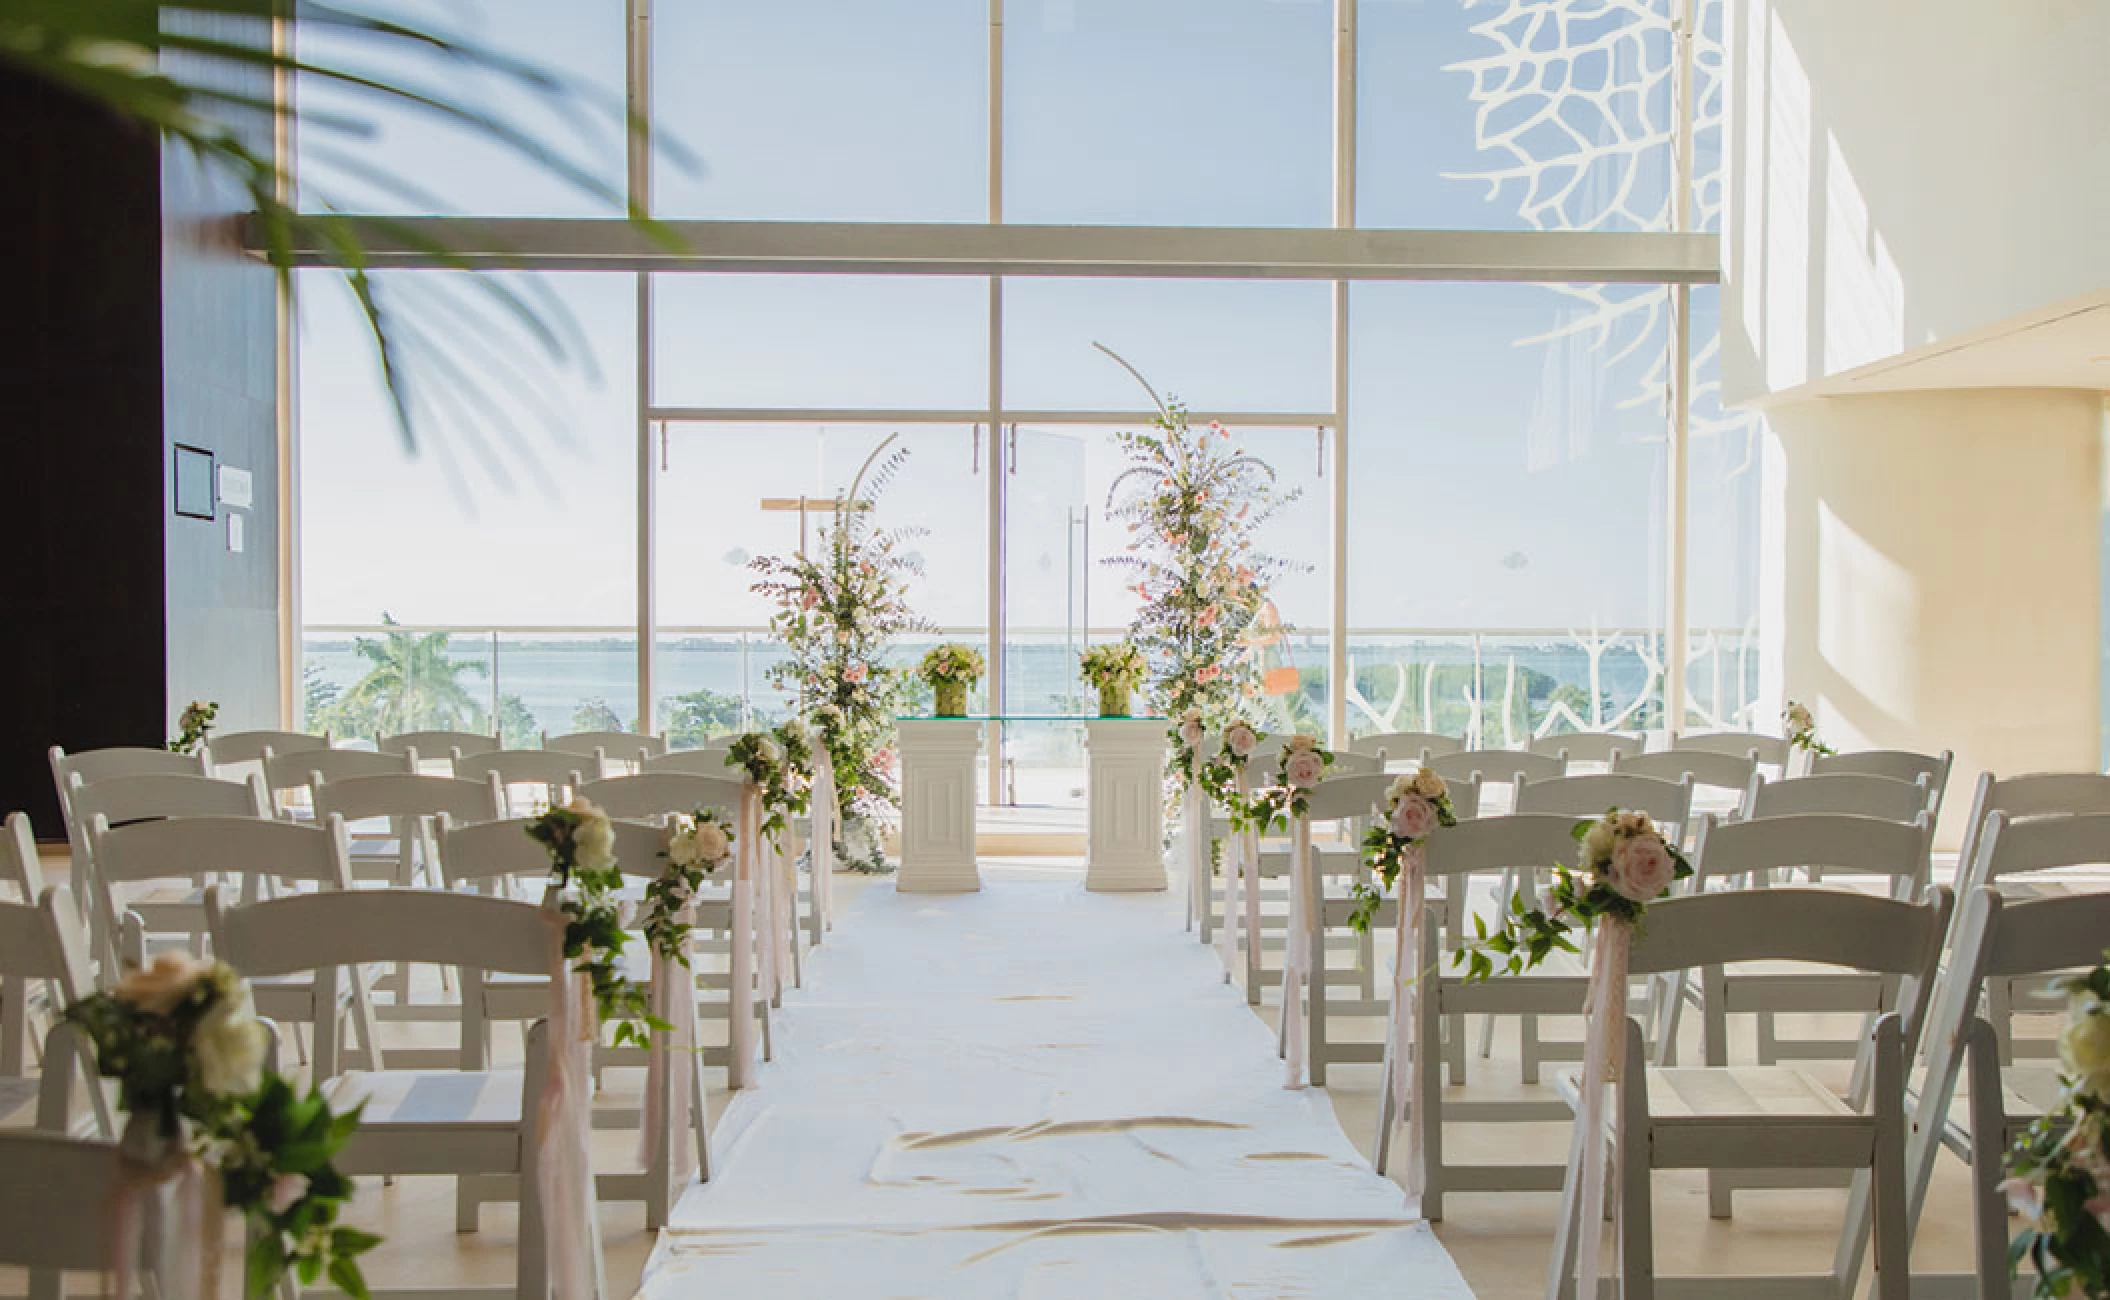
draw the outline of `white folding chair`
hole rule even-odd
[[[1878,750],[1812,756],[1809,766],[1809,775],[1855,774],[1886,777],[1911,783],[1924,776],[1928,781],[1933,801],[1931,807],[1938,821],[1953,767],[1953,751],[1945,750],[1932,755],[1900,750]]]
[[[90,786],[75,785],[72,795],[73,812],[80,826],[74,873],[74,887],[87,892],[92,949],[97,955],[102,983],[112,984],[120,977],[125,958],[144,961],[146,936],[180,934],[193,951],[202,952],[203,927],[199,893],[205,878],[196,876],[184,886],[166,885],[145,893],[117,891],[96,860],[93,828],[98,822],[107,827],[172,817],[215,816],[269,819],[271,810],[260,778],[254,775],[242,783],[201,776],[164,774],[109,778]],[[125,928],[129,916],[140,922],[128,938]]]
[[[1464,738],[1423,731],[1392,731],[1359,736],[1350,743],[1355,752],[1368,753],[1384,752],[1388,763],[1418,763],[1422,755],[1439,756],[1463,751],[1467,747]],[[1208,752],[1214,752],[1214,742]]]
[[[663,736],[615,731],[583,731],[554,736],[544,733],[541,745],[545,749],[594,759],[593,767],[584,774],[591,779],[638,771],[646,759],[667,754],[668,746]]]
[[[1548,814],[1517,814],[1468,820],[1432,832],[1424,842],[1426,876],[1431,886],[1442,885],[1451,903],[1423,927],[1419,975],[1412,985],[1422,1059],[1393,1065],[1414,1070],[1411,1104],[1422,1108],[1423,1216],[1440,1221],[1447,1193],[1474,1191],[1550,1191],[1559,1187],[1560,1165],[1512,1163],[1456,1164],[1445,1157],[1445,1122],[1546,1122],[1566,1119],[1568,1112],[1559,1100],[1450,1100],[1443,1082],[1443,1063],[1448,1060],[1452,1085],[1466,1082],[1465,1018],[1469,1015],[1580,1015],[1588,982],[1577,961],[1554,961],[1528,974],[1481,982],[1467,981],[1450,968],[1443,953],[1471,931],[1465,892],[1474,877],[1491,879],[1514,867],[1536,871],[1574,858],[1573,817]],[[1376,1169],[1386,1171],[1395,1124],[1391,1080],[1382,1081]],[[1527,1082],[1537,1082],[1537,1058],[1526,1063]]]
[[[1957,861],[1956,884],[1960,895],[1965,889],[1976,858],[1978,843],[1992,814],[2005,813],[2009,819],[2043,816],[2110,813],[2110,773],[2044,773],[2002,778],[1986,771],[1978,780],[1971,809],[1966,820]]]
[[[1911,1099],[1913,1120],[1907,1155],[1909,1218],[1915,1233],[1942,1146],[1970,1167],[1977,1269],[1973,1277],[1915,1274],[1915,1294],[2025,1297],[2035,1292],[2028,1275],[2010,1282],[2007,1267],[2009,1220],[2006,1199],[1999,1189],[2005,1155],[2030,1125],[2056,1105],[2063,1090],[2058,1069],[2048,1064],[2002,1067],[1994,1027],[1975,1013],[1987,980],[2046,980],[2052,973],[2091,966],[2102,960],[2106,934],[2110,936],[2110,893],[2010,900],[1991,887],[1979,887],[1959,904],[1955,940],[1925,1031],[1926,1068]],[[1958,1082],[1968,1078],[1968,1101],[1958,1102]]]
[[[115,1136],[111,1099],[101,1085],[91,1044],[71,1024],[56,1019],[45,1038],[41,1076],[29,1077],[19,1064],[0,1070],[0,1128],[32,1124],[49,1132]],[[74,906],[61,889],[44,890],[33,903],[0,902],[0,974],[12,987],[34,983],[48,990],[51,1003],[61,1010],[93,992],[84,936]],[[76,1089],[86,1094],[87,1105],[77,1105]],[[20,1025],[9,1027],[11,1036],[22,1032]]]
[[[427,729],[376,738],[377,751],[395,754],[416,753],[421,764],[436,768],[445,767],[450,773],[452,760],[460,756],[492,751],[504,747],[498,735],[447,729]]]
[[[1311,957],[1304,1019],[1311,1084],[1324,1086],[1328,1062],[1375,1062],[1381,1059],[1381,1044],[1333,1041],[1329,1034],[1330,1017],[1382,1015],[1387,1004],[1377,995],[1375,947],[1371,933],[1356,934],[1347,924],[1345,889],[1328,889],[1329,883],[1367,881],[1371,874],[1361,855],[1360,841],[1395,777],[1381,772],[1329,776],[1311,789],[1307,797],[1309,820],[1315,824],[1338,823],[1347,829],[1345,852],[1325,852],[1314,842],[1304,914]],[[1262,853],[1260,875],[1264,880],[1276,874],[1293,880],[1289,850]],[[1336,997],[1332,988],[1337,982],[1355,986],[1358,997]],[[1353,957],[1335,965],[1328,952],[1337,943],[1340,954]],[[1249,961],[1248,980],[1259,978]],[[1258,944],[1248,948],[1257,957]],[[1345,907],[1329,906],[1337,900]]]
[[[1793,751],[1785,737],[1745,731],[1723,731],[1696,733],[1684,733],[1673,731],[1669,750],[1742,756],[1748,754],[1755,756],[1758,763],[1784,773]]]
[[[33,1036],[34,1021],[53,1012],[46,985],[0,976],[0,1076],[20,1076],[25,1072],[25,1047]],[[14,887],[19,902],[33,903],[40,899],[46,886],[30,821],[24,812],[8,813],[0,837],[0,880]]]
[[[96,825],[93,834],[99,877],[111,887],[170,878],[213,878],[249,902],[273,892],[307,889],[340,890],[352,888],[348,840],[342,820],[330,815],[320,824],[221,816],[197,816],[145,822],[113,828]],[[348,1018],[357,1028],[365,1062],[372,1069],[381,1049],[367,972],[354,969],[351,979],[325,1002],[315,982],[299,978],[251,980],[258,1013],[282,1024],[316,1026],[315,1068],[321,1076],[336,1072],[337,1022]],[[144,957],[144,943],[128,936],[135,959]],[[206,929],[201,897],[196,916],[200,931]],[[135,928],[127,916],[128,935]]]
[[[1756,1063],[1763,1067],[1796,1060],[1854,1059],[1876,1016],[1901,1008],[1905,989],[1896,975],[1811,968],[1793,961],[1707,963],[1656,981],[1666,1005],[1658,1064],[1675,1064],[1679,1003],[1689,1000],[1701,1011],[1704,1064],[1710,1067],[1728,1067],[1728,1016],[1750,1014],[1756,1019]],[[1842,814],[1809,814],[1730,822],[1702,818],[1692,892],[1706,892],[1713,886],[1755,881],[1813,866],[1884,881],[1887,897],[1904,903],[1923,897],[1929,882],[1932,839],[1932,816],[1923,810],[1910,823]],[[1741,1172],[1717,1167],[1708,1174],[1710,1215],[1717,1218],[1731,1217],[1735,1190],[1812,1184],[1791,1173]],[[1862,1035],[1855,1040],[1782,1037],[1776,1023],[1780,1014],[1862,1015]],[[1858,1104],[1865,1100],[1868,1078],[1856,1072],[1849,1099]],[[1906,1039],[1907,1052],[1916,1050],[1917,1039]]]
[[[72,798],[74,790],[112,779],[154,775],[206,777],[212,775],[204,753],[181,754],[158,748],[113,747],[70,754],[55,745],[47,751],[75,875],[71,878],[75,904],[90,910],[94,895],[80,876],[88,854],[85,819],[76,816]],[[85,909],[83,915],[93,926],[97,920]],[[101,935],[94,936],[99,949]]]
[[[1963,894],[1988,886],[2015,897],[2048,897],[2077,892],[2101,892],[2100,869],[2110,865],[2110,813],[2026,816],[1994,811],[1979,830],[1972,858],[1964,864]],[[2046,981],[2032,976],[2012,977],[1990,975],[1986,978],[1984,1014],[1996,1034],[2002,1066],[2054,1055],[2055,1042],[2040,1038],[2018,1038],[2013,1029],[2016,1014],[2050,1015],[2063,1011],[2063,998],[2046,990]],[[2095,879],[2075,880],[2056,874],[2074,868],[2096,868]]]
[[[115,1141],[74,1138],[54,1132],[0,1132],[0,1212],[0,1263],[29,1269],[28,1300],[62,1300],[64,1272],[101,1272],[109,1268],[113,1250],[109,1206],[128,1176]],[[142,1300],[159,1294],[149,1271],[142,1270],[138,1278]]]
[[[524,818],[460,826],[442,816],[437,830],[451,883],[488,890],[519,881],[537,890],[550,872],[547,851],[526,835]],[[483,1046],[467,1068],[480,1068],[490,1056],[488,1043],[491,1024],[502,1021],[531,1022],[549,1005],[546,976],[490,975],[480,985],[481,1004],[468,1011]],[[674,1197],[672,1149],[664,1145],[648,1151],[644,1170],[600,1172],[596,1180],[602,1199],[643,1201],[648,1231],[662,1226]],[[615,819],[615,854],[625,876],[650,880],[662,874],[664,831],[659,825]],[[695,933],[729,934],[733,920],[729,884],[706,883],[708,893],[695,902]],[[509,1187],[464,1178],[458,1191],[458,1231],[474,1231],[480,1204],[511,1199]],[[691,1071],[692,1113],[700,1121],[692,1135],[669,1135],[670,1140],[694,1140],[698,1167],[707,1181],[711,1167],[701,1071]],[[643,1120],[641,1108],[596,1106],[595,1127],[637,1129]],[[642,935],[632,935],[623,955],[628,974],[642,982],[650,977],[651,957]],[[601,1047],[596,1050],[596,1066],[639,1065],[645,1060],[638,1049]],[[675,1014],[698,1015],[695,984],[724,988],[725,979],[699,972],[689,982],[686,1004],[677,1003]],[[730,1046],[701,1046],[699,1056],[705,1066],[730,1066]],[[757,1019],[767,1054],[770,1031],[768,999],[756,997]],[[729,1015],[730,1002],[710,1004],[714,1019],[725,1020]],[[672,1114],[671,1097],[661,1096],[662,1114]],[[702,945],[692,937],[692,953]]]
[[[1935,816],[1937,798],[1924,774],[1909,783],[1882,776],[1854,773],[1832,773],[1768,781],[1762,773],[1755,773],[1744,800],[1741,817],[1754,818],[1818,814],[1865,816],[1911,823],[1922,811]],[[1812,884],[1822,880],[1823,867],[1813,864],[1805,870]]]
[[[454,760],[455,776],[479,781],[494,775],[501,785],[507,815],[530,816],[563,801],[574,782],[580,779],[578,756],[557,751],[514,749],[462,755]],[[516,789],[524,796],[515,800]]]
[[[1618,757],[1638,755],[1645,751],[1646,741],[1644,736],[1618,732],[1571,732],[1551,734],[1535,738],[1528,744],[1531,752],[1564,757],[1568,764],[1583,763],[1612,764]]]
[[[1628,969],[1639,977],[1728,962],[1781,960],[1822,964],[1899,978],[1900,1010],[1882,1015],[1861,1047],[1861,1073],[1873,1081],[1868,1104],[1856,1107],[1794,1067],[1650,1067],[1640,1025],[1629,1017],[1622,1036],[1620,1077],[1601,1132],[1576,1124],[1563,1186],[1547,1294],[1572,1299],[1579,1234],[1601,1228],[1581,1221],[1580,1169],[1587,1144],[1608,1143],[1618,1275],[1612,1292],[1629,1300],[1707,1294],[1843,1300],[1854,1295],[1871,1231],[1875,1249],[1874,1294],[1882,1300],[1901,1300],[1909,1294],[1909,1237],[1905,1169],[1905,1075],[1909,1048],[1924,1022],[1951,902],[1946,888],[1917,904],[1830,890],[1783,888],[1687,896],[1654,903],[1633,938]],[[1850,1170],[1849,1207],[1830,1273],[1800,1276],[1659,1278],[1655,1275],[1651,1173],[1656,1169]],[[1564,1096],[1579,1110],[1580,1081],[1572,1073],[1561,1079]]]
[[[298,819],[314,818],[313,790],[319,783],[368,776],[417,773],[420,764],[415,748],[393,753],[375,750],[326,748],[300,750],[289,753],[267,752],[261,763],[262,775],[269,796],[280,815]]]
[[[1729,754],[1703,750],[1674,749],[1652,753],[1619,754],[1610,762],[1613,773],[1643,776],[1670,781],[1690,780],[1694,787],[1694,811],[1726,816],[1741,815],[1745,798],[1760,762],[1755,752]]]
[[[1478,749],[1457,751],[1439,755],[1432,754],[1424,765],[1449,782],[1467,780],[1477,774],[1485,786],[1501,785],[1510,786],[1520,777],[1532,780],[1550,780],[1566,775],[1566,761],[1558,755],[1533,753],[1527,750]]]
[[[715,777],[735,776],[726,761],[730,745],[720,744],[693,749],[677,750],[646,757],[640,770],[645,773],[672,772]]]
[[[474,1059],[471,1009],[481,1002],[467,994],[488,974],[548,975],[551,965],[553,915],[537,904],[422,888],[307,893],[230,908],[215,886],[205,900],[218,952],[249,978],[311,974],[318,987],[331,992],[342,968],[374,963],[454,965],[462,971],[465,993],[460,1013],[462,1061]],[[447,1176],[509,1179],[521,1206],[514,1287],[476,1290],[474,1294],[546,1300],[549,1284],[539,1162],[554,1137],[541,1128],[548,1027],[539,1021],[530,1031],[524,1070],[402,1070],[346,1072],[315,1081],[337,1112],[363,1105],[362,1119],[334,1160],[348,1176]],[[601,1245],[591,1179],[581,1191],[588,1221],[583,1225],[594,1276],[600,1277]]]
[[[285,755],[300,752],[329,750],[332,743],[331,735],[277,730],[251,730],[239,732],[217,733],[207,737],[205,755],[208,767],[214,770],[239,764],[259,763],[268,755]]]

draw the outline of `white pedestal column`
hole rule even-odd
[[[1098,891],[1162,890],[1168,887],[1163,858],[1163,783],[1168,751],[1168,723],[1163,720],[1101,719],[1087,722],[1088,804],[1089,819],[1087,889]]]
[[[981,723],[964,720],[904,720],[897,724],[903,802],[902,861],[895,886],[902,892],[967,892],[979,890],[981,883],[975,858],[975,766],[983,729]]]

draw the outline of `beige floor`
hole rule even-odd
[[[1845,1197],[1843,1190],[1741,1193],[1734,1220],[1708,1220],[1702,1179],[1696,1175],[1665,1174],[1655,1181],[1659,1274],[1828,1271]],[[388,1239],[367,1265],[375,1287],[501,1286],[511,1277],[515,1216],[510,1207],[486,1206],[480,1232],[455,1233],[453,1183],[445,1178],[410,1178],[389,1187],[363,1182],[349,1218]],[[1557,1196],[1551,1193],[1453,1194],[1437,1232],[1482,1300],[1517,1300],[1541,1295]],[[1970,1266],[1967,1193],[1962,1166],[1945,1158],[1920,1229],[1914,1269],[1959,1272]],[[1447,1132],[1454,1157],[1491,1161],[1559,1162],[1567,1150],[1565,1125],[1454,1125]],[[632,1295],[653,1244],[638,1204],[609,1204],[601,1208],[609,1292],[616,1297]],[[1376,1111],[1376,1066],[1335,1067],[1327,1088],[1346,1133],[1367,1156],[1372,1148]],[[1514,1028],[1504,1027],[1490,1060],[1472,1060],[1475,1095],[1520,1094]],[[605,1132],[595,1134],[595,1159],[602,1169],[632,1164],[634,1136]],[[1078,866],[1040,859],[1007,863],[1007,869],[1037,876],[1076,874]],[[408,1043],[436,1032],[436,1027],[391,1025],[384,1041]],[[838,904],[845,905],[870,884],[866,877],[839,877]],[[607,1081],[612,1093],[635,1093],[635,1072],[611,1071]],[[0,1293],[22,1294],[22,1278],[0,1269]],[[518,1058],[519,1038],[501,1033],[500,1054]],[[1806,1023],[1783,1025],[1783,1032],[1847,1030]],[[1548,1036],[1574,1036],[1575,1027],[1554,1024]],[[728,1098],[721,1089],[712,1094],[714,1116]],[[1371,1036],[1382,1036],[1380,1021],[1360,1027]],[[88,1284],[72,1293],[95,1294]]]

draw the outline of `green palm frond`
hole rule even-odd
[[[329,248],[363,317],[405,444],[414,449],[421,420],[455,421],[485,405],[448,392],[475,389],[488,357],[462,358],[441,345],[461,324],[414,327],[434,306],[393,292],[374,276],[356,229],[334,218],[348,209],[310,177],[299,186],[273,146],[278,127],[298,119],[305,151],[360,182],[399,196],[429,199],[355,150],[332,145],[372,135],[374,124],[357,111],[412,111],[498,146],[574,190],[624,212],[664,248],[680,247],[673,234],[629,203],[628,193],[596,172],[592,155],[564,149],[463,98],[456,88],[481,77],[547,106],[569,121],[613,121],[629,136],[652,138],[644,121],[599,89],[463,34],[410,24],[343,4],[306,0],[0,0],[0,61],[68,88],[160,136],[242,190],[267,257],[282,277],[290,274],[293,248],[306,244]],[[555,366],[590,365],[582,334],[556,297],[509,275],[472,274],[459,277]],[[441,243],[385,218],[370,218],[369,229],[403,239],[445,267],[467,272],[470,264]],[[349,110],[298,111],[285,89],[296,79],[330,88]],[[448,74],[433,86],[362,69],[434,62]],[[303,57],[300,33],[327,34],[333,57]],[[654,147],[679,165],[694,168],[694,159],[668,140],[653,138]],[[487,453],[491,430],[470,419],[466,427]]]

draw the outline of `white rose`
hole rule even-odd
[[[210,1093],[226,1096],[242,1096],[255,1092],[260,1085],[267,1042],[265,1031],[256,1018],[248,983],[238,981],[231,992],[219,999],[196,1026],[191,1043],[200,1084]]]
[[[1607,821],[1601,820],[1594,823],[1582,842],[1582,849],[1585,865],[1603,863],[1611,858],[1614,848],[1615,835],[1612,827]]]
[[[1238,722],[1225,732],[1225,743],[1234,755],[1241,758],[1249,757],[1258,745],[1258,738],[1249,726]]]
[[[700,864],[693,832],[693,824],[678,820],[670,824],[665,846],[666,858],[674,867],[685,868]]]
[[[761,736],[757,748],[758,754],[766,761],[772,764],[782,761],[782,750],[775,740],[767,736]]]
[[[268,1191],[266,1205],[273,1215],[283,1215],[304,1198],[309,1190],[310,1182],[307,1176],[296,1173],[284,1173],[274,1179]]]
[[[612,825],[606,815],[593,805],[582,801],[575,801],[583,806],[573,808],[580,816],[573,843],[575,864],[580,869],[595,872],[608,870],[615,865],[614,836]]]
[[[1421,769],[1412,776],[1412,791],[1430,801],[1446,797],[1448,792],[1445,780],[1432,769]]]
[[[1418,793],[1414,775],[1400,775],[1388,787],[1385,802],[1388,807],[1396,806],[1401,800],[1409,795]]]
[[[2110,1099],[2110,1008],[2091,999],[2075,998],[2070,1002],[2068,1022],[2059,1039],[2059,1055],[2065,1071],[2079,1089],[2100,1098]]]
[[[1291,736],[1285,744],[1285,751],[1292,753],[1301,753],[1316,750],[1318,743],[1315,737],[1305,733],[1298,733]]]
[[[724,859],[730,850],[730,841],[725,831],[713,822],[702,822],[696,826],[693,839],[698,861],[704,865],[714,864]]]

